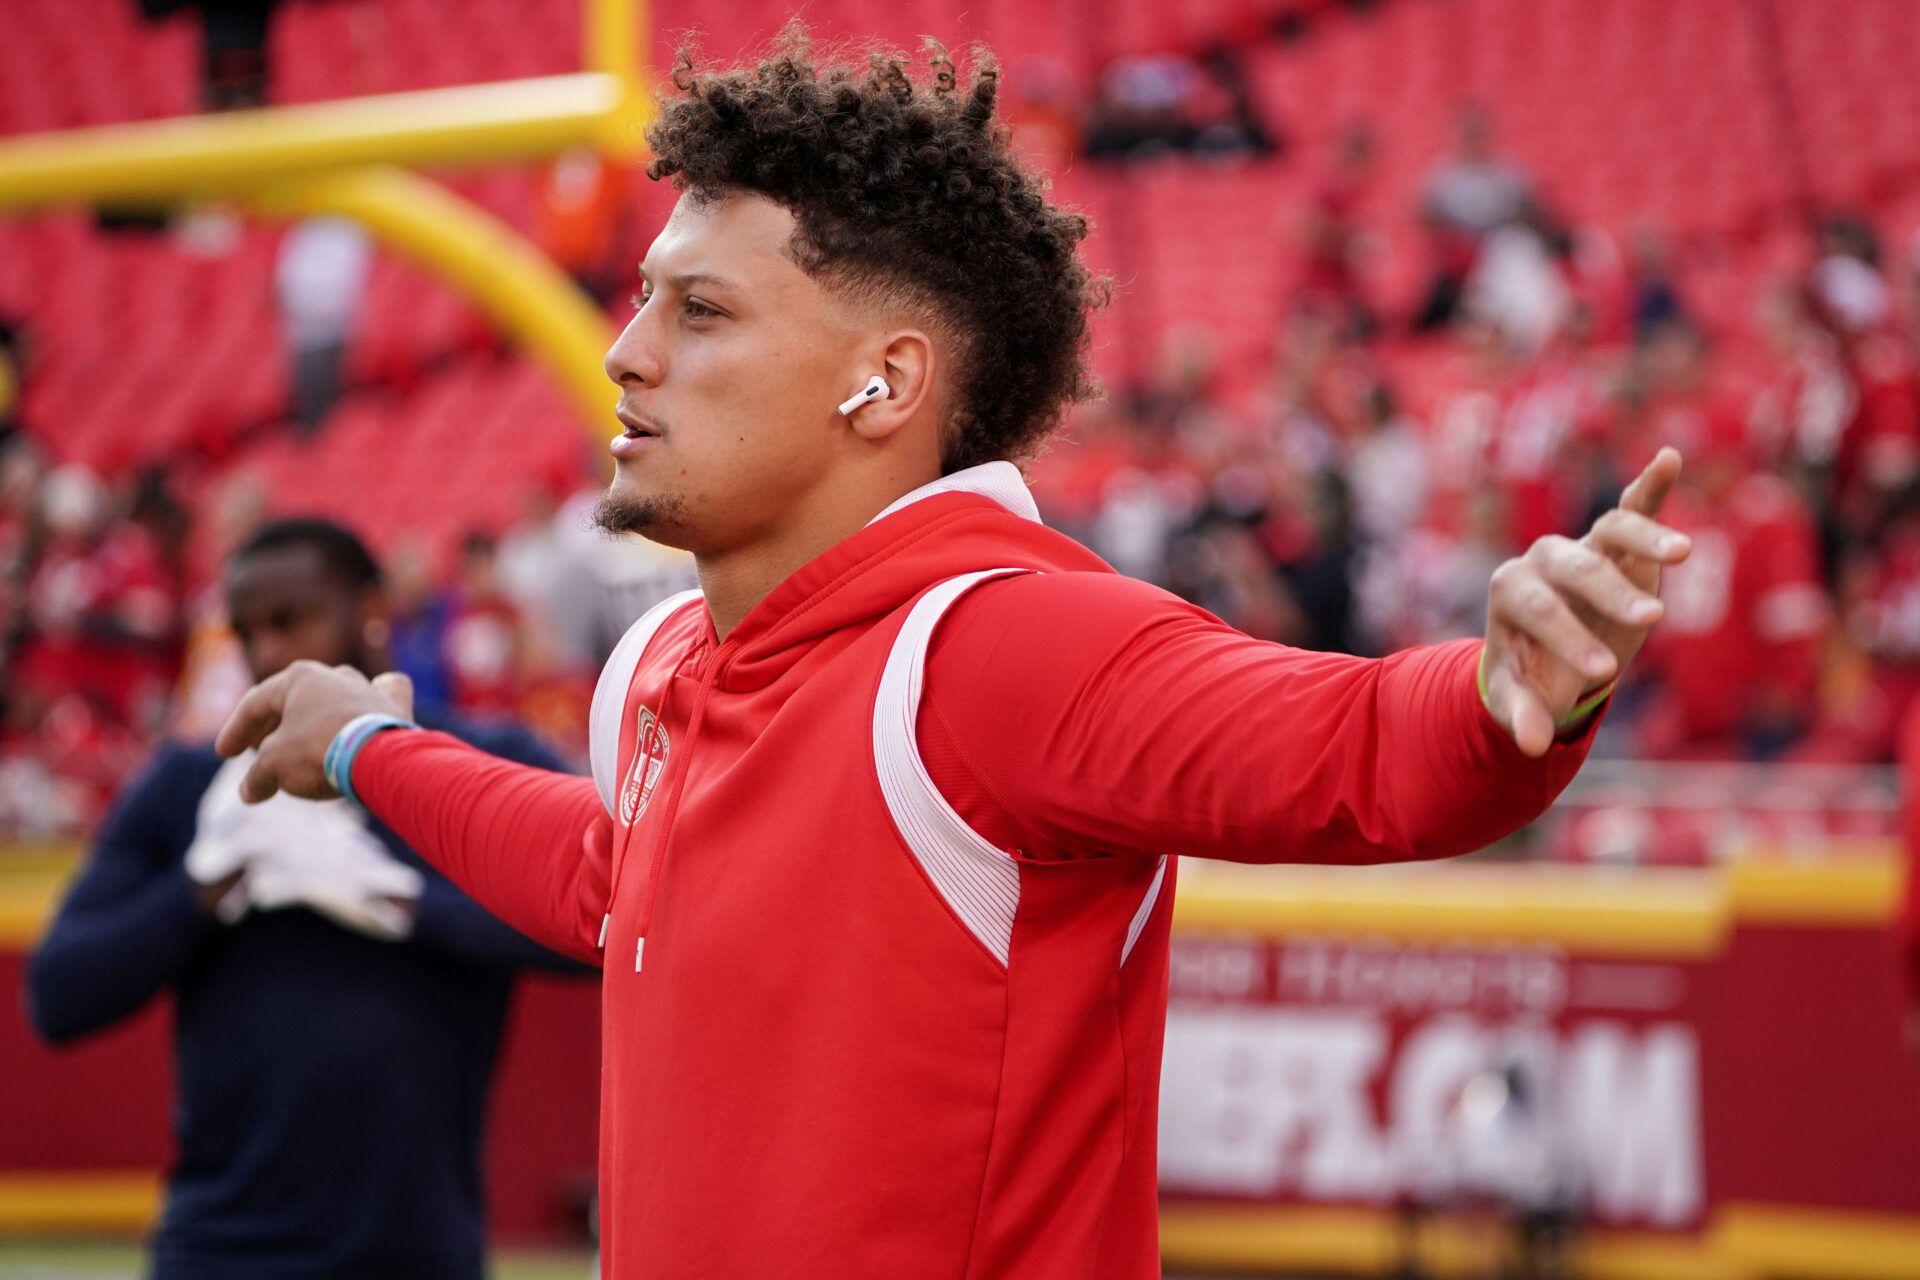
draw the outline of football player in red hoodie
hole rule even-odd
[[[998,74],[984,58],[965,79],[938,53],[927,85],[896,61],[818,68],[798,35],[757,69],[708,73],[683,60],[651,135],[653,178],[672,177],[683,194],[642,266],[638,311],[606,358],[623,428],[601,522],[692,551],[702,586],[638,619],[604,671],[594,705],[590,783],[499,762],[408,722],[404,688],[308,665],[255,688],[222,735],[224,751],[261,746],[249,794],[352,795],[508,923],[604,970],[601,1176],[606,1274],[612,1277],[1157,1277],[1154,1140],[1175,856],[1355,864],[1452,855],[1478,848],[1538,815],[1581,764],[1604,695],[1661,611],[1655,582],[1688,543],[1653,519],[1680,461],[1665,450],[1584,539],[1544,538],[1494,577],[1486,638],[1366,660],[1259,643],[1156,588],[1125,578],[1041,523],[1016,465],[1087,390],[1088,312],[1102,292],[1076,256],[1086,221],[1049,204],[993,120]]]

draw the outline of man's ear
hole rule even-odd
[[[934,343],[924,331],[907,328],[889,334],[879,352],[878,367],[867,371],[880,374],[888,383],[889,393],[854,410],[847,419],[854,431],[867,440],[878,442],[892,437],[920,415],[932,409],[936,402],[934,383],[939,363]]]

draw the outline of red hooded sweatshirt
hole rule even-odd
[[[594,783],[507,765],[428,731],[379,734],[359,756],[352,780],[363,803],[497,915],[552,948],[603,963],[602,1223],[604,1273],[613,1280],[692,1277],[1130,1279],[1158,1276],[1154,1152],[1174,854],[1254,861],[1371,862],[1444,856],[1480,847],[1538,814],[1579,767],[1584,740],[1527,760],[1480,706],[1472,641],[1372,660],[1301,652],[1251,639],[1160,590],[1116,575],[1085,549],[1041,526],[1016,469],[996,462],[918,490],[784,581],[721,642],[696,596],[672,599],[638,622],[603,673],[594,713]]]

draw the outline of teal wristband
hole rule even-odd
[[[417,724],[393,715],[381,713],[366,713],[351,720],[336,733],[323,757],[323,772],[329,784],[346,799],[359,805],[359,799],[352,787],[352,767],[360,752],[375,735],[389,729],[418,728]]]

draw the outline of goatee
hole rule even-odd
[[[609,535],[645,534],[661,525],[673,511],[678,504],[659,498],[634,496],[609,489],[594,507],[590,519],[593,527]]]

